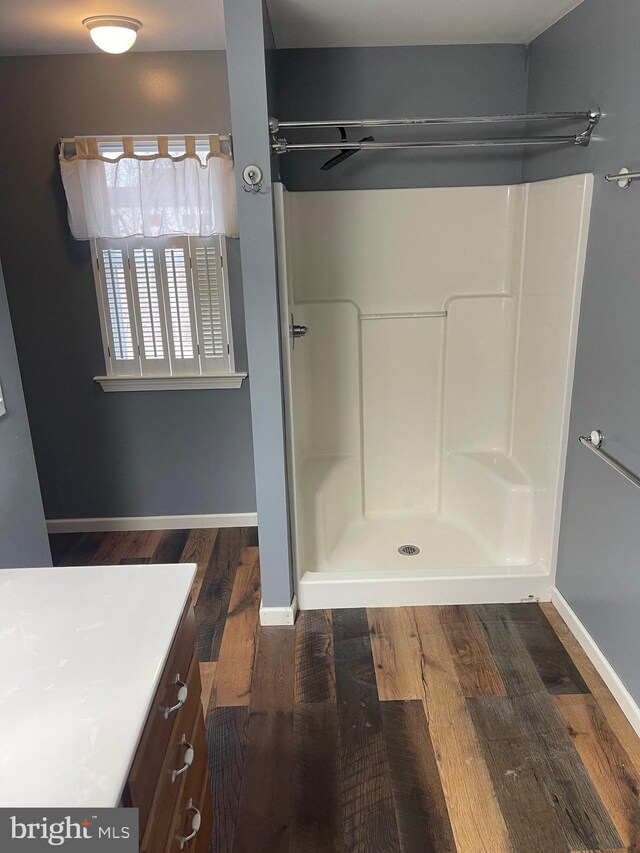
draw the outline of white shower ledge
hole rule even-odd
[[[466,459],[484,468],[494,476],[514,486],[530,486],[530,481],[523,469],[513,458],[496,451],[451,451],[449,455]]]

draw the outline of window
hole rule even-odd
[[[137,390],[141,389],[239,387],[245,375],[235,372],[223,238],[178,236],[154,238],[99,239],[91,241],[107,375],[96,378],[106,390]]]

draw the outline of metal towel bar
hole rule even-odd
[[[611,457],[601,449],[604,439],[603,433],[599,430],[593,430],[589,436],[579,436],[579,440],[581,444],[589,449],[632,484],[640,489],[640,478],[634,474],[625,467]]]
[[[615,182],[620,188],[625,189],[629,187],[633,181],[640,178],[640,171],[631,172],[627,167],[622,167],[618,174],[609,174],[605,175],[605,180],[608,182]]]

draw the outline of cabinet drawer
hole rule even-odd
[[[165,853],[179,853],[183,851],[190,853],[208,852],[212,831],[212,804],[207,769],[207,744],[203,719],[198,715],[193,734],[193,740],[196,756],[193,764],[185,779],[174,815]],[[181,840],[191,834],[195,808],[200,812],[200,828],[196,836],[181,848]]]
[[[177,713],[164,761],[159,774],[157,788],[149,814],[140,849],[142,853],[157,853],[166,847],[177,802],[188,776],[197,771],[197,764],[200,760],[200,751],[206,752],[206,745],[193,741],[198,724],[202,728],[200,701],[200,682],[198,661],[194,656],[187,681],[189,695],[186,703]],[[193,752],[193,760],[190,767],[174,778],[174,772],[185,766],[185,757],[188,747],[184,741],[191,745]]]
[[[172,733],[187,705],[198,704],[200,700],[198,689],[192,691],[187,683],[187,697],[179,696],[180,684],[176,683],[177,678],[186,683],[191,662],[194,658],[195,638],[195,616],[190,601],[185,609],[157,689],[145,727],[143,731],[124,791],[123,800],[127,805],[139,808],[141,837],[143,836],[158,783],[160,774]],[[180,699],[185,700],[180,706]],[[175,710],[168,711],[176,706]]]
[[[207,774],[201,795],[200,801],[202,805],[201,818],[201,827],[197,837],[194,840],[195,846],[190,853],[209,853],[212,844],[213,828],[213,812],[212,797],[209,777]]]

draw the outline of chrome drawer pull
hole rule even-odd
[[[180,838],[179,843],[181,850],[191,841],[197,836],[201,826],[201,814],[198,808],[193,804],[193,800],[190,799],[186,810],[194,812],[191,823],[192,832],[188,835]]]
[[[172,706],[165,707],[164,714],[165,719],[168,719],[170,715],[181,708],[186,702],[188,695],[188,689],[186,684],[181,680],[179,672],[175,678],[174,683],[180,687],[177,694],[177,702]]]
[[[173,783],[190,768],[194,760],[195,754],[193,746],[186,739],[185,735],[183,733],[180,744],[186,747],[186,750],[184,756],[184,765],[179,769],[173,769],[171,780]]]

